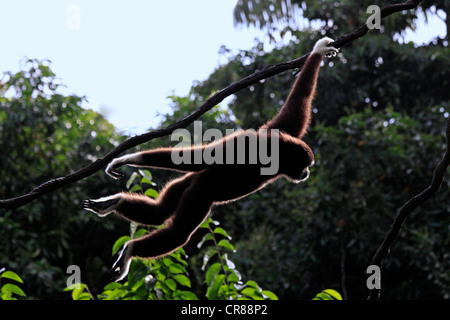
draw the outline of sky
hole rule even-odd
[[[17,72],[24,57],[51,60],[51,68],[67,87],[60,93],[86,96],[88,101],[84,106],[102,113],[117,128],[127,134],[140,134],[150,127],[156,127],[161,120],[156,114],[170,112],[168,96],[174,93],[180,96],[187,95],[194,80],[206,80],[219,64],[219,50],[222,45],[234,50],[254,47],[256,37],[262,38],[263,34],[260,30],[233,27],[233,9],[237,0],[175,0],[169,1],[137,0],[120,1],[110,0],[18,0],[12,1],[0,0],[0,27],[3,45],[0,51],[0,75],[7,71]],[[421,43],[426,42],[437,35],[443,36],[445,32],[444,22],[433,18],[428,25],[421,23],[417,33],[408,33],[405,39]]]

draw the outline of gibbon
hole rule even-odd
[[[113,271],[117,274],[116,281],[123,279],[127,275],[132,257],[157,258],[168,254],[187,243],[192,235],[208,215],[213,205],[233,201],[248,195],[262,188],[267,184],[281,177],[285,177],[294,182],[305,181],[309,176],[309,167],[314,164],[314,156],[310,147],[301,139],[309,127],[311,115],[311,103],[314,95],[320,65],[325,55],[336,55],[338,49],[328,46],[333,40],[326,37],[317,41],[302,70],[295,82],[285,103],[276,116],[258,129],[241,131],[203,146],[184,148],[159,148],[131,154],[114,159],[106,168],[106,173],[117,180],[124,175],[116,169],[124,165],[136,167],[147,167],[168,169],[187,173],[183,176],[168,182],[161,191],[159,198],[153,199],[141,194],[120,192],[114,195],[93,200],[83,200],[82,207],[103,217],[113,212],[126,219],[144,225],[163,226],[140,238],[128,241],[113,266]],[[262,174],[261,169],[267,164],[260,161],[255,163],[211,164],[187,161],[174,165],[173,154],[186,153],[190,156],[198,151],[222,152],[232,157],[237,157],[233,143],[237,143],[244,134],[250,139],[255,138],[259,147],[264,147],[273,152],[277,152],[278,169],[276,173]],[[276,139],[278,150],[272,147],[263,146],[271,139]],[[252,150],[248,144],[243,151],[248,158]]]

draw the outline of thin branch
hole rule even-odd
[[[111,151],[102,158],[85,167],[65,176],[53,179],[42,184],[32,190],[28,193],[14,198],[0,200],[0,208],[18,208],[32,201],[38,197],[85,178],[104,168],[109,162],[124,151],[153,139],[169,135],[175,130],[180,128],[184,128],[190,124],[222,101],[227,97],[245,88],[262,80],[273,76],[288,70],[302,67],[310,53],[291,61],[268,67],[260,71],[254,73],[234,83],[213,95],[202,105],[190,115],[182,120],[167,127],[130,138]],[[346,35],[340,37],[330,45],[339,48],[352,41],[364,36],[369,30],[368,26],[364,25],[354,31]],[[416,8],[422,0],[411,0],[403,3],[390,5],[381,10],[381,17],[383,18],[396,12]]]
[[[403,224],[412,211],[435,195],[439,190],[443,182],[446,171],[450,163],[450,120],[449,118],[447,125],[446,133],[447,145],[446,151],[443,157],[435,169],[431,183],[426,189],[406,202],[399,210],[389,230],[374,256],[370,265],[377,265],[381,269],[383,260],[389,253],[391,248],[395,242],[401,230]],[[370,291],[369,300],[378,300],[380,297],[381,289],[374,289]]]

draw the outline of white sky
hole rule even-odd
[[[260,31],[233,27],[232,11],[237,0],[174,0],[170,1],[136,0],[121,1],[105,0],[16,0],[12,1],[0,0],[0,29],[2,33],[2,47],[0,51],[0,71],[19,71],[19,62],[25,57],[51,60],[53,70],[68,88],[64,92],[88,97],[88,107],[101,112],[119,129],[134,134],[142,133],[151,126],[156,126],[160,121],[155,114],[169,112],[167,96],[174,91],[176,95],[186,96],[194,80],[205,80],[218,65],[218,50],[222,44],[231,49],[249,49],[255,44],[254,39],[263,35]],[[421,26],[418,35],[410,34],[405,39],[423,42],[446,32],[442,21],[434,18],[427,26]]]

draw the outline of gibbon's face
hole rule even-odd
[[[296,183],[304,182],[305,181],[309,178],[310,172],[309,168],[314,165],[314,160],[312,160],[311,164],[301,171],[299,169],[298,174],[299,175],[289,175],[288,178],[291,182]]]
[[[291,161],[289,161],[285,172],[287,177],[291,182],[298,183],[307,180],[310,174],[310,167],[314,165],[314,155],[312,151],[308,145],[302,141],[301,148],[296,148],[295,152],[292,152],[291,157]]]

